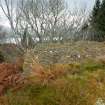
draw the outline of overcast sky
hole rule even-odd
[[[76,7],[83,8],[87,8],[91,10],[94,4],[95,0],[65,0],[67,1],[69,6],[70,6],[70,8]]]
[[[77,8],[81,8],[91,10],[94,4],[95,0],[66,0],[68,4],[68,6],[71,10]],[[6,18],[4,18],[1,8],[0,10],[0,20],[1,18],[0,24],[1,24],[7,27],[9,26],[9,24]],[[16,0],[14,0],[14,1],[15,1]]]

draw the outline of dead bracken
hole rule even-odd
[[[5,89],[9,89],[11,87],[15,87],[19,85],[20,83],[21,85],[23,81],[22,70],[22,66],[23,64],[21,60],[20,62],[19,58],[17,62],[12,64],[13,63],[1,63],[0,66],[0,95],[1,95],[7,90]]]

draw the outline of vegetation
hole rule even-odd
[[[105,14],[104,16],[105,10],[105,0],[99,1],[101,0],[96,0],[96,2],[92,12],[91,21],[92,28],[96,29],[95,30],[100,32],[100,35],[95,37],[98,37],[96,38],[102,37],[103,40],[105,40],[105,34],[104,36],[105,32],[105,23],[104,25],[105,17],[104,19]]]
[[[67,3],[63,0],[4,0],[4,1],[0,0],[0,6],[4,14],[8,20],[11,28],[12,40],[15,40],[14,43],[6,43],[1,40],[11,37],[9,36],[5,36],[6,34],[2,27],[0,29],[0,36],[1,42],[0,49],[0,105],[105,105],[105,43],[96,41],[104,41],[105,35],[105,20],[104,16],[105,8],[105,0],[96,0],[91,16],[87,15],[87,10],[83,9],[83,10],[79,9],[70,11],[66,4]]]
[[[50,105],[72,105],[99,105],[96,103],[100,103],[105,101],[105,73],[104,68],[105,70],[105,64],[104,55],[101,54],[104,52],[104,45],[103,43],[95,42],[77,42],[79,43],[75,43],[71,46],[73,47],[72,51],[78,51],[82,58],[83,57],[81,54],[83,50],[87,48],[91,48],[88,46],[91,45],[92,49],[89,49],[90,52],[87,51],[86,54],[91,56],[86,58],[80,61],[82,62],[78,62],[78,59],[73,59],[72,62],[69,62],[72,58],[69,58],[68,62],[64,63],[60,61],[58,64],[59,57],[57,61],[50,64],[46,65],[46,63],[42,64],[40,63],[38,55],[41,50],[41,53],[45,52],[46,46],[47,45],[41,45],[41,48],[39,47],[40,45],[38,45],[33,51],[33,49],[27,52],[28,53],[24,55],[24,65],[21,59],[19,62],[16,62],[17,67],[23,67],[23,71],[22,71],[25,77],[24,80],[25,82],[18,87],[15,85],[12,87],[8,88],[4,95],[0,98],[0,104],[3,105]],[[46,51],[52,50],[50,48],[54,46],[54,48],[58,51],[67,47],[68,43],[64,44],[66,45],[59,46],[56,44],[52,44],[48,46]],[[12,86],[16,81],[16,83],[19,83],[18,79],[20,80],[22,75],[20,76],[16,74],[16,75],[11,73],[10,75],[14,75],[11,82],[11,80],[9,80],[9,84],[10,82]],[[101,50],[100,54],[101,56],[95,54],[98,50]],[[4,70],[8,69],[6,65]],[[80,45],[84,43],[83,47]],[[95,51],[93,53],[93,47]],[[54,61],[53,60],[52,57],[50,60]],[[12,69],[15,66],[11,66]],[[92,56],[94,55],[94,53],[96,57]],[[52,56],[55,57],[56,59],[56,56]],[[44,56],[46,56],[45,53]],[[42,59],[44,58],[39,58]],[[19,70],[21,69],[16,69]],[[15,72],[18,73],[20,72]]]
[[[0,52],[0,63],[5,61],[4,54],[3,56],[2,52]]]
[[[38,72],[36,76],[34,76],[28,77],[28,81],[27,82],[23,87],[18,90],[12,91],[13,90],[8,90],[7,94],[5,94],[5,96],[1,98],[4,102],[4,104],[2,105],[31,105],[29,104],[36,105],[63,105],[77,105],[96,105],[95,103],[97,102],[99,98],[104,100],[104,92],[105,84],[104,86],[105,80],[105,76],[104,78],[105,73],[104,69],[102,69],[97,63],[97,67],[100,67],[95,69],[93,72],[94,63],[91,67],[86,64],[84,64],[88,67],[82,67],[82,65],[79,67],[84,69],[83,70],[78,68],[78,72],[75,72],[75,69],[72,68],[76,67],[77,68],[76,64],[70,64],[68,65],[58,65],[54,66],[53,64],[53,70],[46,70]],[[72,72],[70,71],[73,70]],[[74,72],[76,73],[71,73]]]

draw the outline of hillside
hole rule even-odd
[[[38,45],[33,49],[32,48],[31,53],[29,50],[30,56],[32,55],[33,57],[33,54],[37,56],[39,60],[40,63],[45,64],[61,63],[62,64],[69,63],[67,64],[74,62],[81,62],[86,60],[87,59],[96,59],[97,57],[104,56],[105,54],[105,43],[103,42],[95,42],[87,41],[89,42],[85,41],[80,41],[71,43],[59,44],[48,44],[50,43],[46,44]]]
[[[13,83],[14,79],[16,83],[21,82],[22,81],[18,81],[19,77],[23,78],[24,76],[24,82],[21,86],[17,87],[8,88],[4,95],[0,98],[0,105],[104,105],[105,97],[105,46],[104,42],[87,42],[81,41],[83,42],[77,42],[61,44],[41,44],[37,45],[34,49],[28,50],[24,55],[24,61],[22,74],[20,77],[20,72],[18,78],[14,76],[14,78],[12,77],[13,80],[9,83]],[[13,59],[13,55],[9,58]],[[7,50],[4,50],[2,45],[3,52]],[[6,82],[8,80],[7,76],[6,78]],[[7,55],[10,53],[6,53]],[[5,70],[7,70],[5,66]],[[16,57],[15,54],[14,57]]]

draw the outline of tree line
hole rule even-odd
[[[12,33],[15,38],[16,43],[24,50],[29,48],[33,48],[37,43],[50,42],[54,43],[57,42],[61,43],[74,40],[96,40],[101,41],[105,39],[104,36],[105,38],[104,32],[105,34],[105,20],[104,16],[105,10],[105,0],[101,1],[100,0],[96,0],[95,4],[90,16],[87,16],[87,9],[83,8],[84,9],[74,8],[74,11],[70,11],[69,8],[66,3],[65,0],[15,0],[3,0],[5,1],[0,0],[0,6],[3,12],[7,18],[9,22],[11,27]]]
[[[95,36],[98,40],[100,37],[103,42],[105,39],[105,0],[96,0],[95,3],[94,7],[92,11],[92,13],[90,17],[90,24],[92,28],[98,32],[99,32],[101,33]]]

